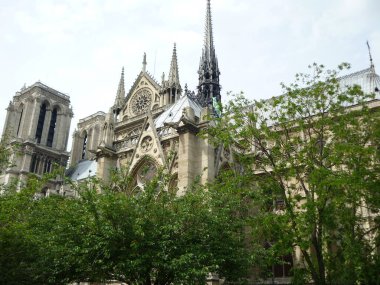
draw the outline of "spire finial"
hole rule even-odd
[[[211,13],[211,5],[210,0],[207,0],[206,12],[204,45],[200,62],[198,73],[199,77],[198,92],[198,99],[204,107],[210,105],[214,97],[219,103],[221,100],[220,91],[221,87],[219,83],[219,77],[220,73],[213,40],[212,18]]]
[[[204,49],[204,51],[206,58],[210,60],[213,55],[214,50],[213,37],[212,22],[211,9],[211,5],[210,0],[207,0],[206,18],[205,29]]]
[[[124,67],[122,67],[122,70],[120,79],[116,96],[114,104],[114,109],[116,110],[120,110],[122,107],[124,102],[125,94],[124,74]]]
[[[146,54],[144,51],[143,59],[143,63],[142,61],[143,66],[142,71],[145,72],[146,72],[146,68],[147,62],[146,58]]]
[[[168,80],[169,86],[176,86],[176,87],[180,86],[179,78],[178,65],[176,49],[176,43],[174,43],[173,51],[170,69],[168,77]]]
[[[373,60],[372,57],[370,47],[368,40],[367,39],[367,43],[366,41],[367,45],[369,54],[370,62],[370,67],[373,68],[374,68]]]

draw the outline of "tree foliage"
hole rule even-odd
[[[172,191],[167,191],[168,176],[161,173],[145,186],[144,190],[134,195],[128,195],[124,190],[128,189],[127,185],[132,179],[126,178],[121,171],[113,174],[111,184],[92,179],[76,186],[80,197],[71,198],[54,195],[37,200],[35,194],[40,189],[42,181],[32,178],[27,186],[20,191],[0,196],[0,284],[66,284],[79,281],[102,282],[113,280],[122,281],[131,284],[202,284],[209,273],[218,273],[229,280],[237,280],[246,274],[249,256],[242,238],[243,222],[231,218],[235,213],[233,205],[234,200],[224,198],[223,203],[213,191],[206,192],[201,186],[196,185],[183,196],[178,196]]]
[[[230,189],[243,189],[251,194],[257,212],[251,222],[251,243],[262,247],[263,273],[266,265],[276,263],[276,259],[297,249],[301,255],[293,273],[295,277],[294,282],[305,282],[310,278],[317,284],[345,284],[364,283],[371,284],[380,282],[377,271],[379,264],[377,248],[380,244],[374,242],[380,224],[374,219],[379,211],[379,175],[379,110],[369,108],[369,104],[374,98],[374,94],[364,94],[359,86],[340,86],[337,71],[326,70],[323,66],[315,64],[310,66],[311,74],[297,74],[294,83],[287,86],[283,84],[284,95],[263,101],[249,101],[239,94],[224,107],[223,114],[205,133],[213,143],[235,151],[235,180],[228,179]],[[341,64],[340,70],[348,68],[348,64]]]

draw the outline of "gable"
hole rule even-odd
[[[126,103],[122,111],[123,120],[127,118],[131,118],[144,114],[150,109],[157,108],[159,105],[159,92],[160,86],[149,74],[145,72],[141,72],[135,81],[129,92],[126,98]]]

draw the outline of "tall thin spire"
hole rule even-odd
[[[169,74],[168,77],[168,83],[170,87],[178,87],[180,86],[179,77],[178,65],[176,49],[176,43],[174,43],[174,45],[172,57]]]
[[[219,78],[220,73],[218,65],[218,61],[216,56],[214,44],[212,22],[211,9],[211,5],[210,0],[207,0],[206,13],[204,46],[202,50],[202,55],[200,61],[198,73],[199,77],[198,92],[198,99],[202,106],[209,106],[221,101]]]
[[[146,68],[147,62],[146,58],[146,54],[144,51],[143,60],[142,65],[143,63],[142,71],[145,72],[146,72]]]
[[[369,54],[370,63],[370,67],[373,68],[374,68],[373,60],[372,57],[370,47],[368,40],[367,39],[367,43],[366,41],[367,45]]]
[[[211,61],[212,57],[213,57],[215,52],[214,48],[213,37],[212,23],[211,8],[210,0],[207,0],[206,18],[205,29],[204,48],[203,52],[205,57],[209,60]]]
[[[123,106],[125,96],[125,92],[124,75],[124,67],[122,67],[121,77],[119,83],[115,100],[113,108],[115,113],[119,113],[119,112]]]
[[[160,95],[162,99],[161,103],[161,107],[162,106],[175,103],[180,97],[182,92],[182,90],[179,79],[178,61],[177,58],[176,44],[174,43],[173,51],[168,78],[166,81],[164,72],[162,75],[162,86],[160,91]]]

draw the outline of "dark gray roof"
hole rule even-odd
[[[97,162],[94,160],[82,160],[78,162],[78,164],[69,169],[66,173],[66,176],[72,180],[73,181],[79,181],[96,175],[97,167]]]

